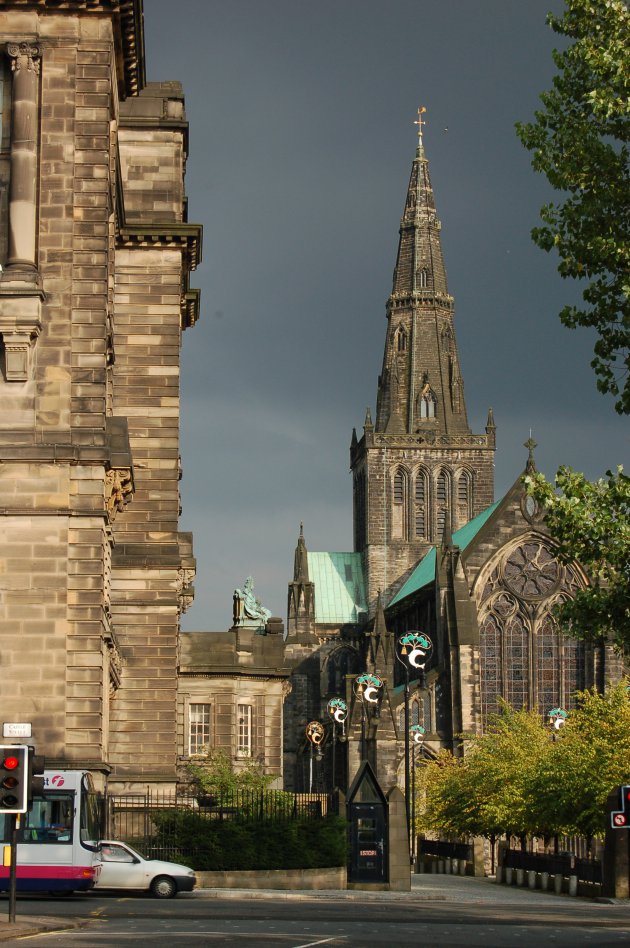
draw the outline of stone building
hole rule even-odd
[[[191,762],[202,762],[210,749],[224,751],[237,772],[248,763],[276,778],[272,786],[281,789],[283,784],[282,734],[283,704],[287,692],[289,672],[285,662],[282,620],[271,616],[253,595],[253,582],[249,576],[243,590],[235,590],[232,628],[224,632],[182,632],[180,643],[178,708],[178,738],[179,772],[183,784],[187,781],[186,765]]]
[[[199,299],[187,279],[201,257],[201,227],[187,222],[184,186],[188,130],[181,87],[177,82],[146,83],[142,0],[4,0],[0,5],[0,85],[2,116],[0,151],[0,478],[0,703],[3,721],[32,722],[33,743],[55,766],[86,767],[109,779],[112,790],[175,782],[177,655],[180,614],[191,599],[194,570],[191,535],[179,533],[179,360],[182,332],[197,320]]]
[[[361,438],[353,431],[350,452],[353,481],[354,552],[308,552],[302,528],[296,548],[293,579],[289,584],[286,654],[293,686],[285,707],[285,782],[299,789],[304,787],[304,727],[313,718],[328,724],[319,789],[349,785],[362,759],[369,759],[384,789],[404,784],[405,678],[409,674],[408,724],[420,724],[426,731],[423,753],[433,754],[442,746],[460,753],[462,732],[481,731],[502,697],[518,708],[537,708],[544,716],[553,706],[573,707],[575,690],[594,684],[600,687],[621,673],[620,661],[611,648],[586,646],[559,633],[552,614],[554,604],[574,594],[589,581],[579,564],[561,565],[542,510],[527,496],[521,475],[503,499],[494,503],[493,477],[496,428],[491,408],[484,433],[474,434],[469,427],[454,326],[454,301],[448,290],[435,203],[419,123],[419,139],[405,200],[391,294],[386,307],[387,324],[382,369],[378,384],[375,422],[368,408]],[[409,667],[400,649],[400,637],[415,630],[429,636],[433,646],[423,671]],[[335,745],[336,762],[333,770],[333,727],[326,706],[335,695],[347,702],[346,742]],[[358,673],[369,674],[381,682],[379,706],[369,706],[357,684]],[[529,438],[526,471],[534,470],[533,441]]]

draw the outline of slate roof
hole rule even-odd
[[[367,606],[361,554],[344,552],[308,552],[308,564],[309,578],[315,585],[315,623],[342,624],[358,622],[360,613],[367,613]]]
[[[435,580],[436,554],[436,548],[432,547],[419,562],[407,580],[390,602],[389,606],[396,604]],[[497,508],[501,501],[496,501],[461,528],[453,533],[453,544],[463,550],[467,547]]]

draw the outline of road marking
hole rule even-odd
[[[295,948],[311,948],[314,946],[323,944],[334,941],[336,940],[336,936],[332,936],[334,937],[327,938],[312,942],[302,944],[294,947]]]

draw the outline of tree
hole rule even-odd
[[[265,774],[260,765],[252,760],[246,760],[240,770],[235,770],[230,756],[222,748],[209,748],[205,757],[200,759],[198,763],[189,763],[186,768],[196,794],[201,795],[215,796],[219,798],[231,796],[241,791],[259,792],[267,790],[274,781],[274,776]]]
[[[616,473],[608,472],[606,477],[591,483],[583,474],[561,466],[552,485],[538,472],[526,475],[524,479],[530,494],[547,509],[546,522],[553,537],[559,544],[558,556],[563,562],[579,561],[587,571],[592,585],[579,591],[575,597],[557,608],[556,613],[563,629],[574,637],[598,641],[609,640],[619,647],[630,647],[630,479],[620,466]]]
[[[579,693],[578,707],[570,713],[557,741],[552,745],[553,753],[542,759],[532,789],[532,797],[541,827],[551,824],[554,833],[577,834],[589,837],[603,835],[606,822],[606,800],[611,791],[630,780],[630,702],[627,691],[628,681],[623,681],[608,688],[604,695],[592,690]]]
[[[615,408],[621,414],[630,413],[630,201],[629,137],[630,125],[630,14],[626,0],[567,0],[563,16],[548,15],[548,22],[555,32],[572,41],[565,49],[552,52],[559,73],[553,79],[553,88],[541,94],[544,110],[536,111],[534,123],[517,123],[517,132],[526,148],[533,152],[532,167],[545,175],[554,189],[568,193],[563,202],[544,205],[540,212],[543,225],[532,230],[533,241],[546,252],[556,248],[560,258],[558,269],[562,277],[589,281],[582,295],[585,306],[566,305],[559,315],[566,327],[594,327],[598,336],[592,362],[599,390],[617,397]]]

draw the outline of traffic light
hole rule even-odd
[[[0,745],[0,812],[17,814],[27,812],[28,806],[28,765],[29,747],[20,745]]]
[[[614,829],[625,829],[630,828],[630,785],[624,785],[620,787],[621,806],[621,810],[615,810],[611,812],[611,824]]]
[[[29,809],[35,796],[42,796],[44,792],[44,782],[45,756],[35,754],[35,748],[29,745],[28,764],[28,783],[27,798]]]

